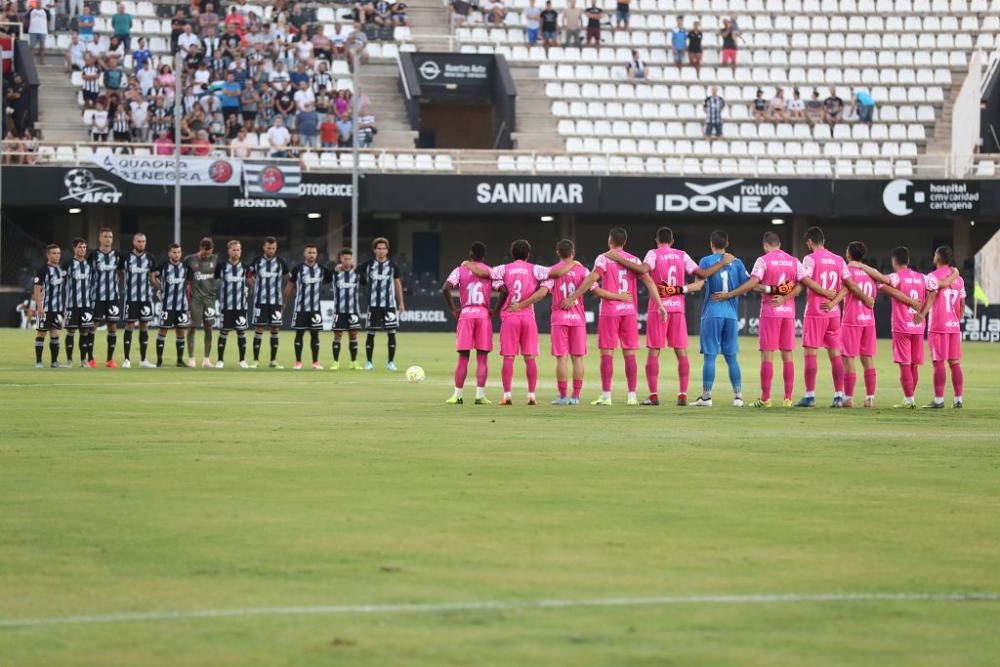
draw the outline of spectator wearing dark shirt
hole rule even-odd
[[[824,121],[831,126],[831,130],[837,123],[841,122],[844,105],[843,99],[837,96],[835,88],[832,85],[829,89],[829,96],[823,101],[824,111]]]
[[[468,19],[470,8],[470,4],[465,0],[454,0],[451,4],[451,13],[452,25],[456,28],[462,27]]]
[[[547,54],[549,47],[558,45],[558,29],[559,13],[552,8],[551,0],[546,1],[545,8],[540,14],[543,45]]]
[[[818,123],[823,121],[824,113],[824,107],[823,103],[819,98],[819,90],[813,90],[811,98],[805,102],[805,116],[807,121],[812,127]]]
[[[736,32],[730,19],[723,19],[723,28],[720,34],[723,44],[721,66],[729,64],[735,73],[737,57]]]
[[[391,24],[391,2],[388,0],[375,0],[374,5],[373,22],[377,25],[383,27]]]
[[[761,89],[757,89],[755,99],[753,100],[751,109],[752,113],[752,117],[755,123],[759,124],[762,120],[766,120],[768,115],[768,105],[767,100],[764,99],[764,91]]]
[[[585,43],[586,46],[593,44],[600,49],[601,41],[601,22],[603,18],[604,12],[598,5],[597,0],[591,0],[591,5],[585,12],[587,23]]]
[[[396,0],[391,6],[391,16],[393,25],[398,26],[408,26],[407,3],[402,0]]]
[[[701,30],[699,21],[695,21],[692,28],[687,34],[687,42],[689,63],[695,68],[697,77],[700,77],[700,70],[702,62],[703,49],[702,45],[703,35]]]
[[[718,86],[712,85],[710,96],[706,98],[703,105],[706,115],[705,136],[707,140],[713,141],[721,137],[723,133],[722,124],[722,114],[725,107],[725,101],[718,93]]]
[[[296,128],[300,137],[301,146],[316,148],[318,144],[319,126],[319,117],[311,103],[306,103],[304,109],[296,114]]]

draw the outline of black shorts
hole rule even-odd
[[[322,330],[323,326],[323,320],[321,311],[300,311],[295,313],[294,330]]]
[[[187,310],[162,310],[160,316],[159,328],[166,329],[184,329],[190,327],[191,322],[189,314]]]
[[[237,331],[245,331],[249,326],[249,322],[246,311],[242,310],[224,310],[222,319],[221,330],[226,331],[236,330]]]
[[[154,311],[152,303],[147,301],[141,302],[128,302],[126,306],[126,322],[151,322],[154,318]]]
[[[361,329],[361,319],[359,313],[338,313],[335,318],[333,326],[333,331],[355,331]]]
[[[94,312],[92,308],[70,308],[66,318],[65,327],[69,329],[90,329],[94,328]]]
[[[63,328],[64,318],[63,313],[59,312],[51,312],[47,311],[44,318],[36,317],[36,328],[38,332],[54,331],[58,331]]]
[[[388,330],[393,330],[398,329],[399,325],[396,308],[370,307],[367,316],[367,328],[369,331]]]
[[[121,318],[121,309],[119,301],[99,301],[95,302],[94,311],[94,321],[99,323],[110,322],[118,322]]]
[[[270,327],[280,327],[283,323],[283,317],[282,306],[276,305],[262,304],[254,308],[254,322],[255,326]]]

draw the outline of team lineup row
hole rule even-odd
[[[260,256],[245,264],[240,241],[228,241],[224,259],[215,254],[212,239],[201,239],[198,252],[184,257],[180,244],[170,244],[165,262],[158,265],[146,248],[146,235],[135,234],[128,254],[115,250],[112,230],[101,229],[99,247],[89,253],[85,239],[74,239],[71,259],[62,264],[58,245],[47,246],[47,262],[36,274],[30,315],[37,320],[36,367],[42,368],[45,339],[48,335],[52,367],[59,368],[60,332],[66,328],[65,349],[67,363],[71,367],[76,335],[80,336],[80,366],[95,368],[94,349],[95,329],[107,325],[107,368],[118,368],[115,358],[118,325],[125,323],[122,367],[130,369],[133,333],[138,328],[140,368],[161,367],[169,329],[176,331],[177,366],[195,367],[195,333],[203,329],[204,367],[223,368],[229,333],[236,332],[241,368],[257,367],[265,333],[270,332],[270,368],[278,368],[277,355],[284,304],[292,304],[296,369],[301,368],[305,331],[309,332],[313,369],[319,369],[319,332],[323,326],[320,297],[323,285],[332,285],[337,316],[334,325],[334,368],[338,369],[342,335],[347,332],[352,369],[359,369],[357,336],[363,325],[358,296],[362,287],[368,288],[366,370],[372,370],[376,331],[387,333],[388,370],[395,371],[397,316],[405,307],[398,267],[389,258],[389,241],[379,237],[372,243],[373,259],[356,267],[351,249],[342,250],[333,269],[318,264],[316,245],[306,245],[301,263],[290,269],[277,254],[277,240],[270,236],[263,241]],[[160,307],[155,364],[147,358],[149,327],[155,317],[154,297],[158,297]],[[216,363],[211,363],[213,328],[218,318],[220,325]],[[246,331],[253,327],[253,363],[247,362]],[[190,356],[185,362],[185,341]]]
[[[454,391],[447,404],[462,404],[472,352],[476,352],[476,404],[487,404],[488,353],[493,349],[492,317],[499,313],[503,397],[500,405],[511,405],[515,357],[524,357],[529,406],[536,404],[539,340],[533,305],[551,293],[551,353],[556,360],[557,405],[579,404],[588,344],[582,297],[589,291],[600,299],[597,342],[600,353],[601,394],[591,405],[611,405],[615,349],[623,349],[628,405],[659,405],[659,354],[668,347],[675,353],[679,383],[677,405],[686,406],[690,373],[684,294],[706,290],[700,322],[700,351],[703,356],[702,391],[690,406],[711,407],[717,356],[724,356],[737,408],[744,405],[738,353],[738,298],[752,291],[762,293],[759,322],[760,396],[750,406],[770,409],[775,353],[781,353],[784,407],[815,407],[819,349],[827,349],[835,393],[830,407],[853,407],[859,361],[865,386],[864,407],[874,407],[876,386],[874,298],[879,290],[892,299],[892,353],[899,370],[903,401],[895,407],[912,408],[924,354],[925,321],[934,370],[932,408],[943,408],[947,374],[950,367],[956,409],[963,407],[960,321],[966,293],[949,248],[943,245],[934,252],[935,272],[925,275],[909,268],[909,251],[902,246],[892,250],[893,273],[885,275],[864,263],[866,248],[860,241],[849,243],[843,257],[826,249],[823,231],[813,226],[804,235],[809,254],[801,261],[782,250],[779,236],[771,231],[762,236],[763,253],[748,272],[742,261],[727,252],[728,236],[721,230],[710,233],[710,253],[696,263],[685,251],[673,248],[673,233],[668,227],[657,230],[656,245],[642,260],[626,251],[627,232],[620,228],[610,230],[607,251],[598,256],[591,271],[576,261],[573,241],[560,240],[556,248],[560,261],[551,267],[529,263],[531,245],[525,240],[514,241],[509,250],[513,262],[493,267],[485,265],[486,246],[478,241],[471,246],[469,259],[453,270],[443,285],[444,300],[457,321]],[[803,291],[807,294],[803,334],[805,395],[794,405],[795,298]],[[639,347],[638,283],[643,282],[649,295],[645,333],[647,398],[640,403],[636,395],[638,378],[636,352]],[[500,290],[494,311],[490,309],[493,289]]]

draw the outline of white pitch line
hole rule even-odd
[[[497,611],[599,607],[636,607],[640,606],[773,604],[790,603],[913,602],[1000,602],[1000,592],[905,593],[847,592],[843,593],[789,593],[734,595],[704,595],[567,599],[496,600],[433,603],[364,604],[356,605],[261,607],[116,613],[99,615],[0,619],[0,628],[32,627],[57,625],[108,624],[130,622],[261,616],[314,615],[432,614],[467,611]]]

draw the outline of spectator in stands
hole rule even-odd
[[[124,88],[127,84],[127,80],[125,72],[119,64],[117,56],[112,55],[109,59],[108,65],[103,74],[104,87],[110,90],[118,90]]]
[[[302,110],[297,113],[296,124],[297,131],[300,136],[301,145],[304,147],[316,148],[318,146],[319,124],[319,117],[312,103],[308,101]]]
[[[28,12],[28,29],[30,46],[34,49],[40,65],[44,66],[45,48],[46,39],[49,33],[48,24],[48,13],[38,4],[33,4],[31,9]]]
[[[296,113],[303,112],[307,106],[315,108],[315,95],[313,91],[310,87],[308,81],[301,81],[299,85],[299,89],[294,93],[293,98]]]
[[[174,146],[168,129],[162,129],[154,142],[154,154],[159,156],[166,155],[172,155],[174,151]]]
[[[288,146],[291,138],[288,129],[284,125],[284,119],[279,115],[274,118],[272,126],[267,130],[266,134],[271,149],[270,156],[282,158],[288,157]]]
[[[194,34],[191,24],[185,21],[183,28],[183,32],[177,37],[177,48],[182,54],[186,56],[199,46],[200,42],[198,35]]]
[[[786,107],[787,105],[782,88],[776,88],[774,97],[768,102],[769,119],[775,122],[783,122],[786,118]]]
[[[357,59],[362,65],[368,63],[367,41],[367,37],[360,23],[355,23],[353,31],[348,36],[346,42],[348,63],[353,67]]]
[[[5,132],[4,139],[3,164],[20,164],[20,144],[14,131],[10,129]]]
[[[687,47],[687,39],[688,33],[684,26],[684,20],[683,16],[676,16],[676,26],[671,30],[671,47],[674,64],[680,69],[683,65],[684,57]]]
[[[287,123],[290,127],[294,125],[294,118],[295,108],[294,93],[289,89],[285,89],[275,94],[274,99],[274,106],[275,116],[281,117],[283,122]]]
[[[558,33],[559,15],[557,11],[553,9],[551,0],[546,0],[545,9],[540,13],[543,45],[547,54],[550,47],[558,45]]]
[[[563,47],[570,46],[579,47],[581,44],[581,34],[583,13],[576,5],[576,0],[569,0],[568,7],[564,10],[562,15],[564,36]]]
[[[638,80],[643,80],[647,78],[647,68],[645,62],[641,59],[637,50],[633,49],[631,52],[631,60],[627,63],[626,67],[629,79],[633,81]]]
[[[388,0],[375,0],[374,7],[373,22],[380,27],[391,26],[392,24],[391,7],[391,2]]]
[[[393,25],[398,26],[408,26],[407,3],[403,0],[396,0],[391,7],[391,13]]]
[[[370,148],[373,143],[374,137],[377,132],[374,116],[369,111],[367,106],[362,106],[360,110],[358,121],[358,139],[360,148]]]
[[[84,56],[86,52],[86,46],[80,39],[78,34],[74,33],[71,37],[71,41],[64,54],[64,59],[65,63],[64,70],[67,73],[74,71],[81,71],[84,65]]]
[[[872,126],[875,106],[875,101],[869,92],[863,88],[852,91],[852,109],[857,116],[859,121],[866,124],[870,127]]]
[[[710,92],[711,94],[705,100],[703,106],[706,115],[705,136],[707,140],[713,141],[723,136],[722,123],[722,114],[725,107],[725,101],[719,94],[718,85],[712,85]]]
[[[145,99],[129,102],[130,117],[132,122],[131,131],[133,140],[140,143],[146,143],[149,139],[148,135],[149,125],[148,127],[149,104]]]
[[[335,101],[335,113],[339,142],[342,147],[348,147],[352,145],[353,137],[352,102],[350,92],[345,90],[338,91],[338,97]]]
[[[454,28],[460,28],[464,26],[468,19],[471,6],[467,0],[452,0],[450,7],[451,19],[451,23]]]
[[[185,13],[183,6],[177,6],[171,22],[171,52],[175,54],[179,47],[179,39],[181,35],[185,33],[185,27],[190,24]]]
[[[75,16],[77,16],[82,13],[83,0],[67,0],[66,4],[67,12],[67,20],[71,20]]]
[[[528,6],[523,10],[522,15],[525,23],[526,39],[530,47],[536,45],[540,34],[540,24],[541,10],[536,4],[536,0],[529,0]]]
[[[793,88],[793,99],[789,101],[787,106],[788,114],[788,119],[792,122],[796,122],[805,120],[805,103],[801,98],[799,88]]]
[[[38,141],[33,132],[32,128],[26,127],[23,131],[22,140],[20,144],[21,158],[21,163],[27,165],[35,164],[37,161]]]
[[[616,4],[616,19],[615,30],[625,29],[627,32],[630,28],[630,0],[618,0]]]
[[[507,12],[502,0],[487,0],[483,6],[484,17],[487,27],[491,28],[495,26],[503,26]]]
[[[829,91],[829,96],[823,101],[824,111],[824,118],[826,123],[830,125],[831,129],[842,120],[842,113],[844,106],[844,102],[836,93],[835,87],[830,86]]]
[[[702,44],[703,36],[700,21],[695,21],[692,28],[687,34],[687,42],[689,62],[696,70],[696,76],[700,77],[700,71],[702,60],[703,49]]]
[[[11,82],[4,87],[5,97],[5,105],[4,114],[11,117],[5,122],[12,123],[16,133],[20,134],[28,126],[28,120],[27,116],[28,108],[25,88],[23,80],[20,74],[16,73],[11,77]]]
[[[238,7],[232,6],[229,13],[225,17],[224,22],[225,30],[230,31],[231,30],[237,34],[242,36],[246,29],[246,20],[240,13]]]
[[[233,158],[246,158],[250,156],[250,144],[248,140],[248,134],[245,128],[240,128],[237,135],[230,143],[230,153]]]
[[[256,119],[260,106],[261,98],[253,83],[248,81],[247,85],[241,88],[240,105],[240,114],[244,122],[249,122],[253,123]]]
[[[192,153],[197,156],[202,157],[210,155],[212,144],[209,137],[209,133],[203,129],[195,133],[195,138],[191,141]]]
[[[132,50],[133,66],[133,71],[140,71],[147,62],[151,61],[152,57],[152,53],[147,46],[146,39],[143,37],[139,37],[137,41],[137,48]]]
[[[280,60],[275,63],[274,68],[268,75],[268,81],[272,89],[277,92],[281,92],[287,90],[290,84],[291,79],[289,74],[285,68],[284,62]]]
[[[89,42],[94,40],[95,17],[91,13],[90,7],[84,3],[82,8],[82,12],[77,19],[77,31],[80,39],[84,42]]]
[[[240,112],[240,103],[242,96],[242,89],[239,83],[236,82],[234,73],[230,71],[226,73],[224,82],[221,87],[221,109],[224,119],[228,119],[231,116],[236,117]]]
[[[126,12],[123,3],[117,4],[117,12],[112,16],[111,23],[114,36],[118,37],[124,48],[125,52],[129,52],[131,41],[131,32],[133,25],[133,19],[131,15]]]
[[[338,131],[334,116],[329,114],[324,117],[320,127],[320,139],[322,148],[336,149],[338,145]]]
[[[173,90],[175,86],[176,78],[170,65],[164,63],[159,67],[157,75],[157,83],[160,87]]]
[[[106,68],[110,66],[111,58],[115,57],[120,64],[124,59],[125,53],[125,49],[124,44],[118,36],[114,35],[110,39],[106,51],[102,54],[101,59],[102,65]]]
[[[756,92],[756,96],[752,103],[751,113],[754,121],[757,125],[762,121],[767,119],[768,113],[768,103],[764,98],[764,94],[763,90],[758,88]]]
[[[823,121],[823,103],[819,98],[820,92],[814,89],[810,99],[805,102],[805,116],[808,123],[813,126]]]
[[[367,23],[373,20],[375,10],[373,0],[358,0],[354,3],[355,17],[355,21],[362,23]]]
[[[92,108],[96,102],[101,91],[101,71],[92,53],[86,53],[84,57],[84,66],[81,73],[82,77],[81,89],[85,107]]]
[[[131,139],[131,118],[123,103],[119,103],[115,106],[112,118],[112,129],[113,141],[117,143],[128,143]]]
[[[219,15],[215,12],[213,3],[210,2],[205,5],[205,10],[198,15],[199,34],[206,46],[211,46],[212,50],[218,46],[219,30],[219,25],[221,21]]]
[[[91,128],[91,137],[94,142],[102,142],[106,141],[110,130],[109,119],[109,114],[103,102],[98,101],[95,109],[92,115]]]
[[[737,33],[730,19],[723,19],[723,27],[720,36],[723,44],[721,66],[730,65],[733,71],[735,71],[737,60],[737,50],[736,37]]]
[[[137,72],[136,77],[141,93],[145,96],[149,96],[156,84],[156,73],[153,69],[151,60],[146,60],[143,64],[142,68]]]
[[[596,48],[600,48],[601,42],[601,22],[605,13],[598,5],[598,0],[591,0],[591,5],[585,12],[587,19],[586,39],[584,43],[588,46],[594,44]]]

